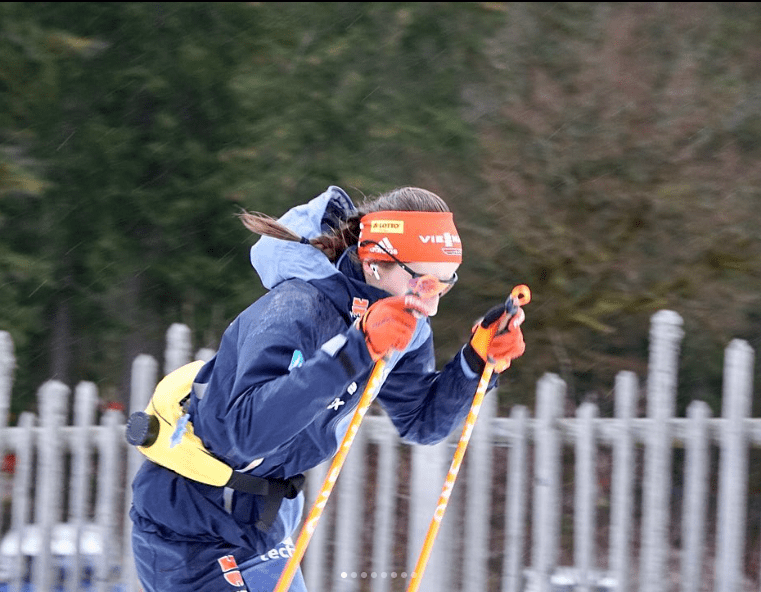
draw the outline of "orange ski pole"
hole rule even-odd
[[[362,421],[382,383],[385,366],[385,360],[381,359],[375,363],[367,385],[361,397],[345,435],[328,471],[318,495],[301,530],[292,554],[287,563],[273,592],[286,592],[290,586],[330,495]]]
[[[303,557],[330,495],[363,419],[378,392],[382,385],[386,363],[385,358],[376,361],[363,393],[339,448],[333,460],[316,499],[295,543],[294,550],[283,571],[273,592],[287,592]],[[411,291],[424,298],[431,295],[427,292],[436,289],[438,280],[431,276],[423,276],[411,284]]]
[[[423,574],[429,559],[458,474],[484,398],[486,394],[490,380],[494,371],[495,364],[493,360],[488,360],[485,365],[469,412],[467,417],[436,508],[424,541],[422,549],[410,578],[407,592],[417,592],[422,581]],[[506,304],[506,309],[511,316],[516,312],[518,307],[528,303],[530,299],[530,291],[527,286],[523,285],[514,288]]]

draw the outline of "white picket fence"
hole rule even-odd
[[[757,569],[749,575],[746,563],[756,565],[760,549],[748,538],[749,454],[761,445],[761,419],[750,418],[754,353],[746,342],[735,340],[726,349],[722,417],[713,419],[705,402],[693,401],[685,417],[674,417],[676,384],[682,320],[675,312],[661,311],[652,318],[648,374],[642,385],[635,373],[621,372],[615,381],[615,417],[602,418],[594,404],[581,404],[574,417],[565,417],[565,384],[549,372],[538,381],[534,418],[525,407],[514,407],[509,417],[495,417],[495,398],[487,395],[420,589],[426,592],[616,591],[623,592],[741,592],[761,590]],[[23,542],[36,526],[47,540],[58,522],[69,522],[83,537],[85,524],[92,523],[103,533],[102,555],[94,565],[92,590],[138,592],[129,543],[130,482],[143,458],[124,441],[124,414],[118,411],[98,412],[97,386],[85,381],[74,388],[73,411],[69,411],[70,388],[51,380],[39,389],[39,416],[23,412],[16,426],[7,426],[14,360],[9,334],[0,332],[0,447],[15,457],[15,471],[4,474],[2,531],[20,533]],[[436,446],[409,446],[401,442],[387,418],[376,410],[367,415],[302,563],[310,592],[398,592],[405,591],[441,491],[459,433]],[[130,412],[144,408],[160,375],[156,359],[143,355],[134,360]],[[168,332],[163,374],[193,358],[187,326],[173,325]],[[60,559],[47,544],[41,546],[31,571],[35,590],[53,590]],[[12,571],[12,583],[18,590],[24,547],[9,551],[0,543],[0,572]],[[324,479],[326,464],[307,475],[308,507]],[[76,569],[88,563],[75,544],[68,562]],[[67,578],[64,590],[82,590],[78,578]],[[203,349],[194,356],[205,360],[214,353]]]

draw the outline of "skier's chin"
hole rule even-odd
[[[427,316],[431,317],[436,315],[438,310],[438,305],[439,297],[428,299],[423,300]]]

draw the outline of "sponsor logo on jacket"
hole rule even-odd
[[[232,587],[245,589],[245,584],[236,562],[235,557],[231,555],[227,555],[217,560],[223,573],[224,578]]]
[[[364,298],[354,297],[352,303],[351,312],[351,316],[355,319],[360,317],[367,311],[369,304],[369,300]]]
[[[289,364],[288,371],[290,371],[295,368],[303,366],[304,362],[304,355],[300,350],[296,349],[293,353],[292,358]]]
[[[259,556],[260,561],[264,562],[267,561],[279,559],[287,559],[292,556],[295,548],[291,538],[289,537],[276,547],[270,550],[266,553]]]

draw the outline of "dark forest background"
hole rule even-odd
[[[457,288],[446,297],[433,323],[442,364],[468,338],[472,322],[519,283],[530,284],[534,295],[524,327],[528,350],[506,374],[499,391],[501,407],[532,403],[537,378],[554,371],[567,381],[571,403],[591,399],[609,410],[614,375],[625,369],[645,377],[650,316],[667,307],[685,319],[678,410],[700,398],[720,412],[723,350],[733,337],[759,347],[761,332],[761,3],[72,3],[0,2],[0,329],[11,333],[17,358],[12,411],[34,407],[36,389],[47,379],[95,381],[104,402],[128,402],[130,363],[140,352],[162,357],[166,329],[176,321],[192,327],[195,348],[216,347],[225,326],[263,290],[247,259],[252,237],[235,217],[242,207],[278,216],[335,183],[357,200],[400,185],[418,185],[439,193],[451,205],[464,240],[465,258]]]

